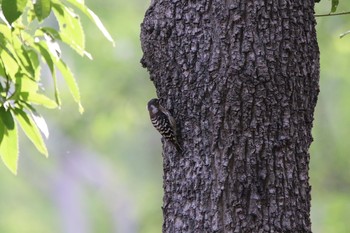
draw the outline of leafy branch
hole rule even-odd
[[[60,71],[74,100],[79,105],[79,112],[83,112],[79,89],[73,74],[61,57],[61,50],[58,41],[69,46],[80,55],[91,59],[91,55],[85,50],[85,36],[78,12],[87,16],[110,42],[114,45],[112,38],[96,14],[85,5],[84,1],[72,0],[0,0],[2,12],[0,16],[0,155],[5,165],[15,174],[17,173],[18,149],[18,125],[22,128],[27,137],[31,140],[39,152],[48,157],[48,151],[42,136],[49,137],[48,129],[44,119],[36,110],[36,106],[43,106],[47,108],[58,108],[61,104],[56,73]],[[43,64],[48,66],[54,86],[54,99],[51,99],[41,86],[42,73],[41,69]],[[58,23],[58,28],[52,27],[46,20],[49,15],[53,15]]]

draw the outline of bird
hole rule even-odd
[[[147,106],[149,113],[150,119],[153,125],[164,138],[176,147],[177,151],[180,152],[182,151],[182,148],[178,142],[177,138],[176,123],[175,119],[174,118],[168,110],[163,107],[160,103],[159,99],[155,98],[153,98],[148,102]]]

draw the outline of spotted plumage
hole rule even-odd
[[[148,103],[148,109],[151,121],[153,125],[166,140],[171,142],[176,148],[179,151],[183,150],[182,149],[177,140],[176,129],[176,124],[175,120],[172,116],[169,111],[164,108],[159,102],[159,99],[151,99]]]

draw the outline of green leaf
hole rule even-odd
[[[16,119],[26,135],[33,143],[38,150],[40,152],[46,156],[47,158],[48,156],[48,152],[44,142],[41,134],[36,124],[30,116],[30,115],[23,111],[23,110],[17,108],[13,110],[13,111],[15,115]]]
[[[331,11],[332,13],[336,12],[337,6],[338,8],[339,0],[332,0],[332,4]]]
[[[26,46],[23,45],[23,43],[18,34],[20,33],[19,31],[14,29],[11,34],[11,29],[2,24],[0,27],[0,33],[5,36],[5,38],[0,45],[3,50],[1,50],[1,58],[4,64],[8,75],[12,78],[19,72],[24,73],[28,76],[34,78],[35,75],[34,68],[31,63],[28,54]],[[22,34],[27,37],[27,33]]]
[[[64,42],[70,46],[82,56],[84,56],[85,46],[85,38],[83,29],[80,20],[79,16],[70,9],[61,4],[53,3],[53,11],[58,22],[60,30],[60,36]]]
[[[41,27],[40,29],[35,32],[35,36],[40,37],[45,35],[46,34],[50,35],[53,38],[57,40],[63,41],[62,40],[61,34],[55,29],[50,27]]]
[[[39,21],[41,21],[50,15],[51,9],[51,0],[36,0],[34,4],[34,10],[35,14]]]
[[[32,23],[37,17],[33,8],[32,8],[28,10],[27,15],[27,20],[28,24]]]
[[[39,88],[39,83],[31,79],[24,77],[17,77],[16,80],[16,88],[19,93],[19,96],[21,100],[27,103],[36,104],[41,105],[48,108],[56,108],[57,106],[56,102],[52,100],[46,96],[37,92]]]
[[[27,54],[29,58],[29,60],[33,69],[34,69],[34,79],[37,81],[41,80],[40,79],[41,69],[40,62],[38,56],[38,54],[32,49],[27,49]]]
[[[47,108],[53,109],[58,107],[57,103],[46,96],[42,94],[37,93],[21,92],[20,95],[24,101],[34,104],[42,105],[43,106]]]
[[[79,89],[72,72],[71,71],[67,65],[60,59],[60,60],[55,62],[55,64],[60,71],[65,80],[72,95],[74,99],[78,104],[79,106],[79,112],[82,113],[83,113],[84,110],[81,104],[80,95]]]
[[[76,7],[82,12],[95,24],[105,37],[105,38],[111,42],[114,47],[115,45],[115,43],[112,37],[109,33],[107,29],[105,27],[102,22],[96,14],[85,5],[83,0],[79,1],[75,0],[67,0],[67,1]]]
[[[34,79],[35,79],[35,68],[33,67],[29,57],[27,48],[25,46],[21,45],[19,46],[21,47],[16,47],[14,56],[16,59],[17,63],[20,67],[22,72],[25,73],[26,73],[26,75]],[[18,40],[18,38],[17,38],[13,40]]]
[[[64,34],[63,34],[59,32],[53,28],[49,27],[43,27],[36,31],[35,35],[41,37],[39,36],[44,36],[46,39],[48,34],[52,38],[56,39],[54,40],[59,40],[70,46],[72,48],[80,55],[82,56],[84,55],[88,57],[88,58],[92,60],[92,56],[87,52],[81,46],[77,46],[77,44],[73,43],[71,43],[71,39]]]
[[[16,88],[21,92],[25,92],[36,93],[38,91],[39,87],[39,83],[25,76],[17,76],[16,79]]]
[[[13,81],[15,78],[16,73],[19,71],[19,66],[16,60],[12,54],[6,49],[0,49],[0,58],[2,62],[4,65],[6,73]]]
[[[53,60],[57,58],[55,57],[51,57],[51,55],[49,51],[47,44],[42,41],[35,43],[35,45],[39,51],[41,55],[44,59],[48,66],[52,75],[56,74],[55,73],[54,63]]]
[[[53,78],[55,94],[55,99],[58,106],[62,105],[61,104],[61,103],[58,86],[54,63],[55,57],[51,57],[51,55],[47,46],[44,42],[40,41],[41,42],[35,43],[35,44],[38,49],[39,50],[42,57],[43,57],[51,72],[51,74]]]
[[[0,60],[0,77],[5,77],[6,73],[5,75],[5,70],[3,62]],[[0,89],[2,92],[3,88],[0,84]],[[1,96],[0,98],[1,100]]]
[[[99,18],[93,11],[88,8],[87,7],[87,11],[90,17],[90,18],[100,30],[105,37],[105,38],[111,42],[114,47],[115,45],[115,43],[112,37],[104,26],[102,22]]]
[[[76,82],[73,74],[69,68],[62,60],[58,58],[53,55],[51,50],[49,49],[47,44],[46,44],[41,41],[41,42],[36,43],[49,66],[52,72],[54,69],[53,64],[59,69],[68,86],[69,89],[74,99],[78,104],[79,106],[79,112],[81,113],[84,111],[80,101],[81,101],[80,96],[80,94],[78,86]],[[58,94],[58,89],[57,92]]]
[[[58,107],[57,103],[51,99],[44,95],[37,93],[29,95],[28,100],[30,102],[34,104],[42,105],[43,106],[47,108],[53,109]]]
[[[21,16],[27,3],[27,0],[2,0],[2,10],[5,17],[9,24],[11,24],[17,19]]]
[[[10,28],[3,24],[0,24],[0,31],[2,35],[3,35],[6,42],[7,44],[7,41],[10,41],[12,37],[12,33]],[[3,48],[5,44],[3,44],[2,46]]]
[[[17,174],[18,154],[19,153],[18,146],[18,134],[16,125],[10,111],[6,111],[2,106],[0,109],[0,155],[4,163],[12,173]]]

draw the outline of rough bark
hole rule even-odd
[[[314,0],[225,0],[154,0],[146,13],[142,27],[141,38],[144,55],[141,63],[146,67],[164,105],[174,114],[179,130],[179,141],[184,149],[184,154],[178,154],[172,146],[163,141],[164,175],[163,232],[171,233],[178,232],[311,232],[310,211],[310,189],[308,172],[309,156],[308,150],[312,140],[311,132],[314,110],[319,90],[319,52],[316,38],[314,14]]]

